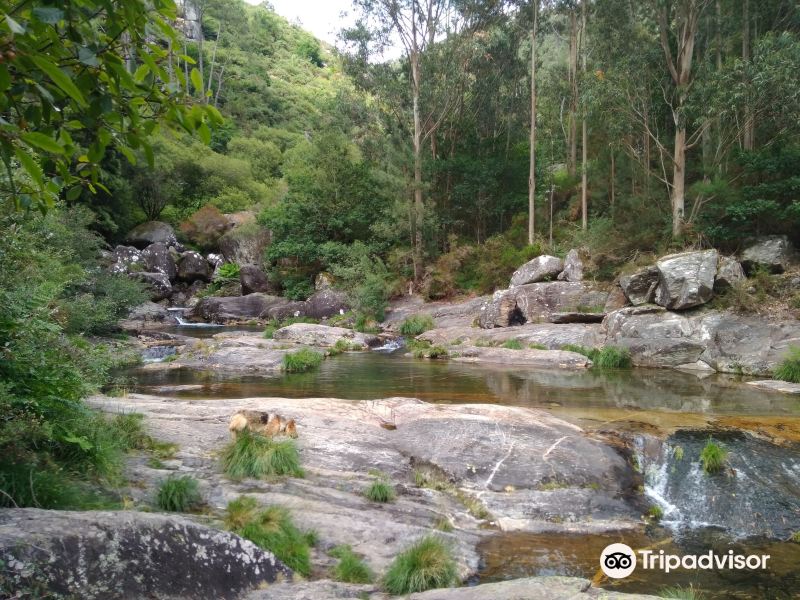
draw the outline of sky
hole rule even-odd
[[[343,11],[350,11],[352,5],[350,0],[268,0],[278,14],[282,15],[291,22],[300,22],[303,28],[313,33],[316,37],[335,46],[338,30],[352,21],[344,19],[340,16]],[[245,0],[250,4],[259,5],[262,0]]]

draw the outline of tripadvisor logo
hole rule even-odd
[[[680,568],[686,570],[746,570],[766,569],[770,555],[746,555],[736,554],[731,550],[724,554],[717,554],[710,550],[706,553],[698,555],[687,555],[683,556],[668,554],[663,551],[639,550],[637,555],[627,544],[615,543],[606,547],[603,551],[600,558],[600,567],[604,574],[610,578],[621,579],[629,576],[636,568],[638,563],[643,570],[660,570],[666,573]]]

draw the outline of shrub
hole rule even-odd
[[[503,348],[515,350],[519,350],[523,349],[523,345],[519,340],[515,339],[510,339],[503,343],[501,347]]]
[[[659,594],[662,599],[675,600],[702,600],[705,596],[691,586],[687,587],[677,586],[663,589]]]
[[[351,547],[346,545],[341,545],[332,549],[329,553],[332,557],[339,559],[339,562],[333,567],[332,578],[336,581],[348,583],[371,583],[373,579],[373,574],[369,568],[357,555],[353,553]]]
[[[179,476],[170,475],[167,479],[163,481],[159,487],[156,498],[156,503],[161,510],[172,512],[187,512],[199,506],[202,502],[202,497],[200,493],[197,480],[190,476]]]
[[[364,314],[358,314],[354,324],[354,329],[361,333],[377,334],[381,332],[379,325],[375,320]]]
[[[631,358],[630,353],[627,349],[610,346],[606,346],[599,350],[592,353],[591,358],[593,362],[593,367],[599,369],[622,369],[631,367]]]
[[[709,440],[701,452],[700,459],[704,471],[709,474],[713,474],[722,471],[726,464],[728,455],[728,451],[714,442],[710,437]]]
[[[231,442],[223,449],[222,456],[223,469],[228,476],[234,479],[240,479],[248,477],[260,479],[270,476],[278,476],[287,475],[301,478],[304,474],[300,465],[299,454],[292,439],[276,441],[259,434],[244,431],[238,435],[236,440]]]
[[[796,383],[800,383],[800,347],[795,346],[791,346],[786,356],[774,371],[773,376],[776,379]]]
[[[401,325],[399,330],[402,335],[407,336],[417,336],[435,327],[433,319],[429,314],[419,314],[417,315],[413,315],[405,319]]]
[[[399,595],[425,591],[430,589],[450,587],[458,583],[457,568],[448,548],[442,540],[435,536],[430,535],[421,539],[397,556],[390,566],[383,580],[383,586],[389,594]]]
[[[194,243],[204,248],[210,248],[214,247],[219,239],[229,229],[229,223],[227,219],[217,207],[210,204],[206,204],[180,225],[181,232]]]
[[[288,567],[305,577],[311,573],[309,546],[307,535],[295,526],[288,511],[282,507],[276,506],[260,507],[254,498],[243,496],[227,504],[225,524],[231,531],[271,552]]]
[[[304,372],[319,367],[324,357],[322,353],[304,347],[303,349],[285,354],[283,358],[284,371],[292,373]]]
[[[220,280],[238,280],[240,275],[240,266],[235,263],[225,263],[220,265],[216,272],[215,279]]]
[[[370,501],[378,503],[387,503],[393,501],[395,498],[395,493],[391,484],[384,480],[378,479],[371,484],[365,491],[364,494]]]

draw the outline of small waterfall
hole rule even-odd
[[[392,353],[404,347],[405,346],[405,342],[404,338],[400,337],[395,339],[387,340],[383,345],[370,349],[374,352]]]
[[[172,313],[180,327],[193,328],[200,328],[223,327],[219,324],[200,322],[192,322],[186,321],[183,317],[188,308],[184,307],[172,307],[167,310]]]
[[[173,346],[152,346],[145,349],[142,353],[142,361],[145,363],[151,363],[162,362],[170,356],[176,355],[176,348]]]
[[[783,539],[800,528],[800,448],[779,446],[743,433],[736,432],[678,431],[656,448],[642,437],[635,441],[634,450],[645,481],[645,495],[663,510],[662,524],[678,533],[709,527],[722,528],[735,538],[763,535]],[[723,472],[711,475],[703,470],[699,455],[710,437],[728,451],[728,468]]]

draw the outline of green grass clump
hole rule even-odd
[[[656,505],[652,505],[648,510],[647,515],[649,519],[656,522],[660,521],[663,517],[663,510],[660,506]]]
[[[407,342],[407,347],[415,358],[423,358],[436,359],[449,357],[449,351],[442,346],[436,345],[431,345],[430,342],[412,339]]]
[[[300,464],[299,454],[293,440],[289,439],[276,441],[265,436],[244,431],[238,435],[236,440],[231,442],[222,451],[222,463],[223,469],[228,476],[234,479],[240,479],[248,477],[260,479],[265,477],[287,475],[302,478],[304,474]]]
[[[704,471],[709,474],[714,474],[723,470],[726,464],[728,455],[728,451],[713,441],[710,437],[709,440],[701,452],[700,459]]]
[[[442,516],[437,518],[434,522],[433,527],[438,530],[444,532],[453,532],[454,528],[452,521],[448,517]]]
[[[254,498],[243,496],[227,504],[225,524],[231,531],[271,552],[288,567],[307,578],[311,571],[309,545],[307,535],[295,526],[288,511],[282,507],[276,506],[260,507]]]
[[[405,319],[402,323],[399,330],[402,336],[416,336],[436,327],[432,317],[427,314],[419,314],[417,315],[413,315]]]
[[[773,372],[773,377],[776,379],[794,383],[800,383],[800,347],[795,346],[791,346],[786,356]]]
[[[295,352],[291,352],[284,355],[283,360],[284,370],[290,373],[304,372],[319,367],[323,359],[323,354],[307,348],[303,348]]]
[[[395,493],[393,488],[390,483],[382,479],[378,479],[371,484],[365,491],[364,494],[370,501],[380,503],[387,503],[393,501],[395,498]]]
[[[364,350],[361,344],[341,338],[336,341],[336,342],[328,351],[329,356],[336,356],[345,352],[358,351]]]
[[[790,541],[800,544],[800,531],[795,531],[790,537]]]
[[[177,476],[171,475],[160,484],[157,494],[156,499],[157,506],[162,510],[172,512],[187,512],[198,507],[202,504],[202,497],[200,493],[197,480],[190,476]]]
[[[346,545],[341,545],[332,549],[329,553],[332,557],[339,559],[338,563],[332,568],[332,577],[335,581],[360,584],[371,583],[373,580],[373,574],[367,565],[352,550],[350,546]]]
[[[458,584],[457,568],[449,549],[442,540],[435,536],[430,535],[421,539],[397,556],[390,566],[383,580],[383,586],[388,593],[398,595],[424,591],[432,589],[451,587]]]
[[[600,369],[623,369],[631,367],[631,359],[630,352],[624,348],[619,348],[612,346],[606,346],[599,350],[594,352],[594,355],[589,357],[593,360],[593,368]]]
[[[596,350],[575,344],[565,344],[560,347],[560,350],[567,351],[575,352],[583,355],[591,359]]]
[[[503,343],[501,347],[503,348],[515,350],[523,350],[523,344],[519,340],[515,339],[510,339]]]
[[[675,600],[702,600],[705,596],[691,586],[687,587],[677,586],[663,589],[659,595],[662,599]]]
[[[549,349],[546,345],[539,343],[533,343],[529,344],[529,349],[547,350]]]

